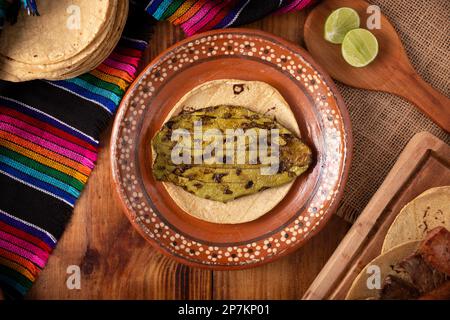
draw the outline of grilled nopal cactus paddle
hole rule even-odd
[[[153,173],[156,179],[160,181],[170,182],[197,196],[204,198],[222,202],[227,202],[243,196],[253,194],[268,188],[280,186],[293,180],[307,170],[312,160],[311,149],[292,133],[272,119],[242,107],[232,106],[216,106],[189,112],[185,112],[169,120],[155,136],[152,141],[152,145],[156,158],[153,164]],[[213,142],[218,141],[219,138],[222,153],[204,153]],[[179,157],[174,164],[173,153],[174,148],[178,148],[174,155],[182,156],[178,151],[181,145],[188,156],[180,164]],[[255,149],[255,141],[261,146],[268,146],[267,157],[263,158],[258,148]],[[179,134],[182,130],[190,143],[173,137],[175,133]],[[251,131],[257,134],[257,140],[252,140],[245,135]],[[226,136],[227,130],[233,130],[238,134]],[[278,133],[278,137],[273,141],[273,128]],[[274,172],[266,171],[263,175],[263,169],[275,168]],[[201,140],[195,133],[203,133]],[[201,121],[201,131],[196,127]],[[209,134],[210,130],[216,131],[213,135]],[[258,150],[256,158],[253,151]],[[226,152],[231,150],[236,152]]]

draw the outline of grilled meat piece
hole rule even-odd
[[[448,281],[447,281],[442,285],[430,292],[423,295],[418,299],[421,300],[450,300],[450,280]]]
[[[422,296],[424,300],[433,297],[446,297],[450,296],[450,276],[448,272],[450,267],[449,260],[450,238],[450,232],[441,226],[432,230],[422,242],[417,251],[405,259],[392,266],[392,272],[385,278],[379,297],[381,299],[416,299]]]
[[[450,276],[450,232],[446,228],[442,227],[437,227],[428,233],[427,237],[424,240],[418,250],[427,262],[430,265],[434,268],[447,275]]]
[[[414,286],[418,289],[421,294],[434,290],[445,282],[446,276],[429,265],[427,263],[421,254],[417,253],[413,255],[402,261],[398,265],[398,267],[404,270],[409,276]]]
[[[418,289],[413,285],[409,282],[397,276],[393,275],[389,275],[385,278],[380,294],[380,300],[385,300],[412,299],[416,299],[421,295]]]

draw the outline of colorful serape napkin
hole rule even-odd
[[[94,70],[79,77],[63,81],[34,81],[19,83],[0,82],[0,286],[8,298],[21,298],[27,293],[43,268],[70,220],[74,206],[81,193],[96,162],[100,135],[113,116],[127,88],[135,78],[142,55],[147,46],[154,20],[145,11],[157,19],[166,19],[181,26],[188,35],[209,29],[234,26],[250,22],[276,11],[282,12],[304,8],[311,0],[186,0],[130,1],[130,14],[126,28],[119,44],[109,58]]]
[[[311,4],[314,0],[151,0],[145,10],[158,20],[167,20],[176,25],[180,25],[184,31],[189,36],[201,32],[212,29],[224,28],[246,24],[252,22],[272,13],[277,11],[281,13],[296,10],[300,10]]]

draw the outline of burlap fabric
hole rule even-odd
[[[429,131],[450,145],[450,136],[423,115],[411,104],[394,95],[351,88],[342,84],[338,85],[349,110],[353,128],[354,142],[354,156],[344,197],[337,214],[352,222],[357,218],[381,184],[395,162],[399,155],[413,135],[421,131]],[[398,32],[412,64],[420,75],[435,88],[446,96],[450,96],[450,0],[409,1],[399,0],[378,0],[368,2],[380,6],[382,14],[386,15]]]

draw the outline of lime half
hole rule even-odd
[[[324,32],[324,36],[325,40],[335,44],[341,44],[345,36],[349,31],[360,27],[360,19],[358,13],[354,9],[343,7],[332,12],[328,17],[325,23]]]
[[[369,31],[365,29],[355,29],[348,32],[345,37],[342,44],[342,55],[346,62],[355,67],[362,67],[366,66],[372,62],[376,57],[378,53],[378,42],[375,36]]]

